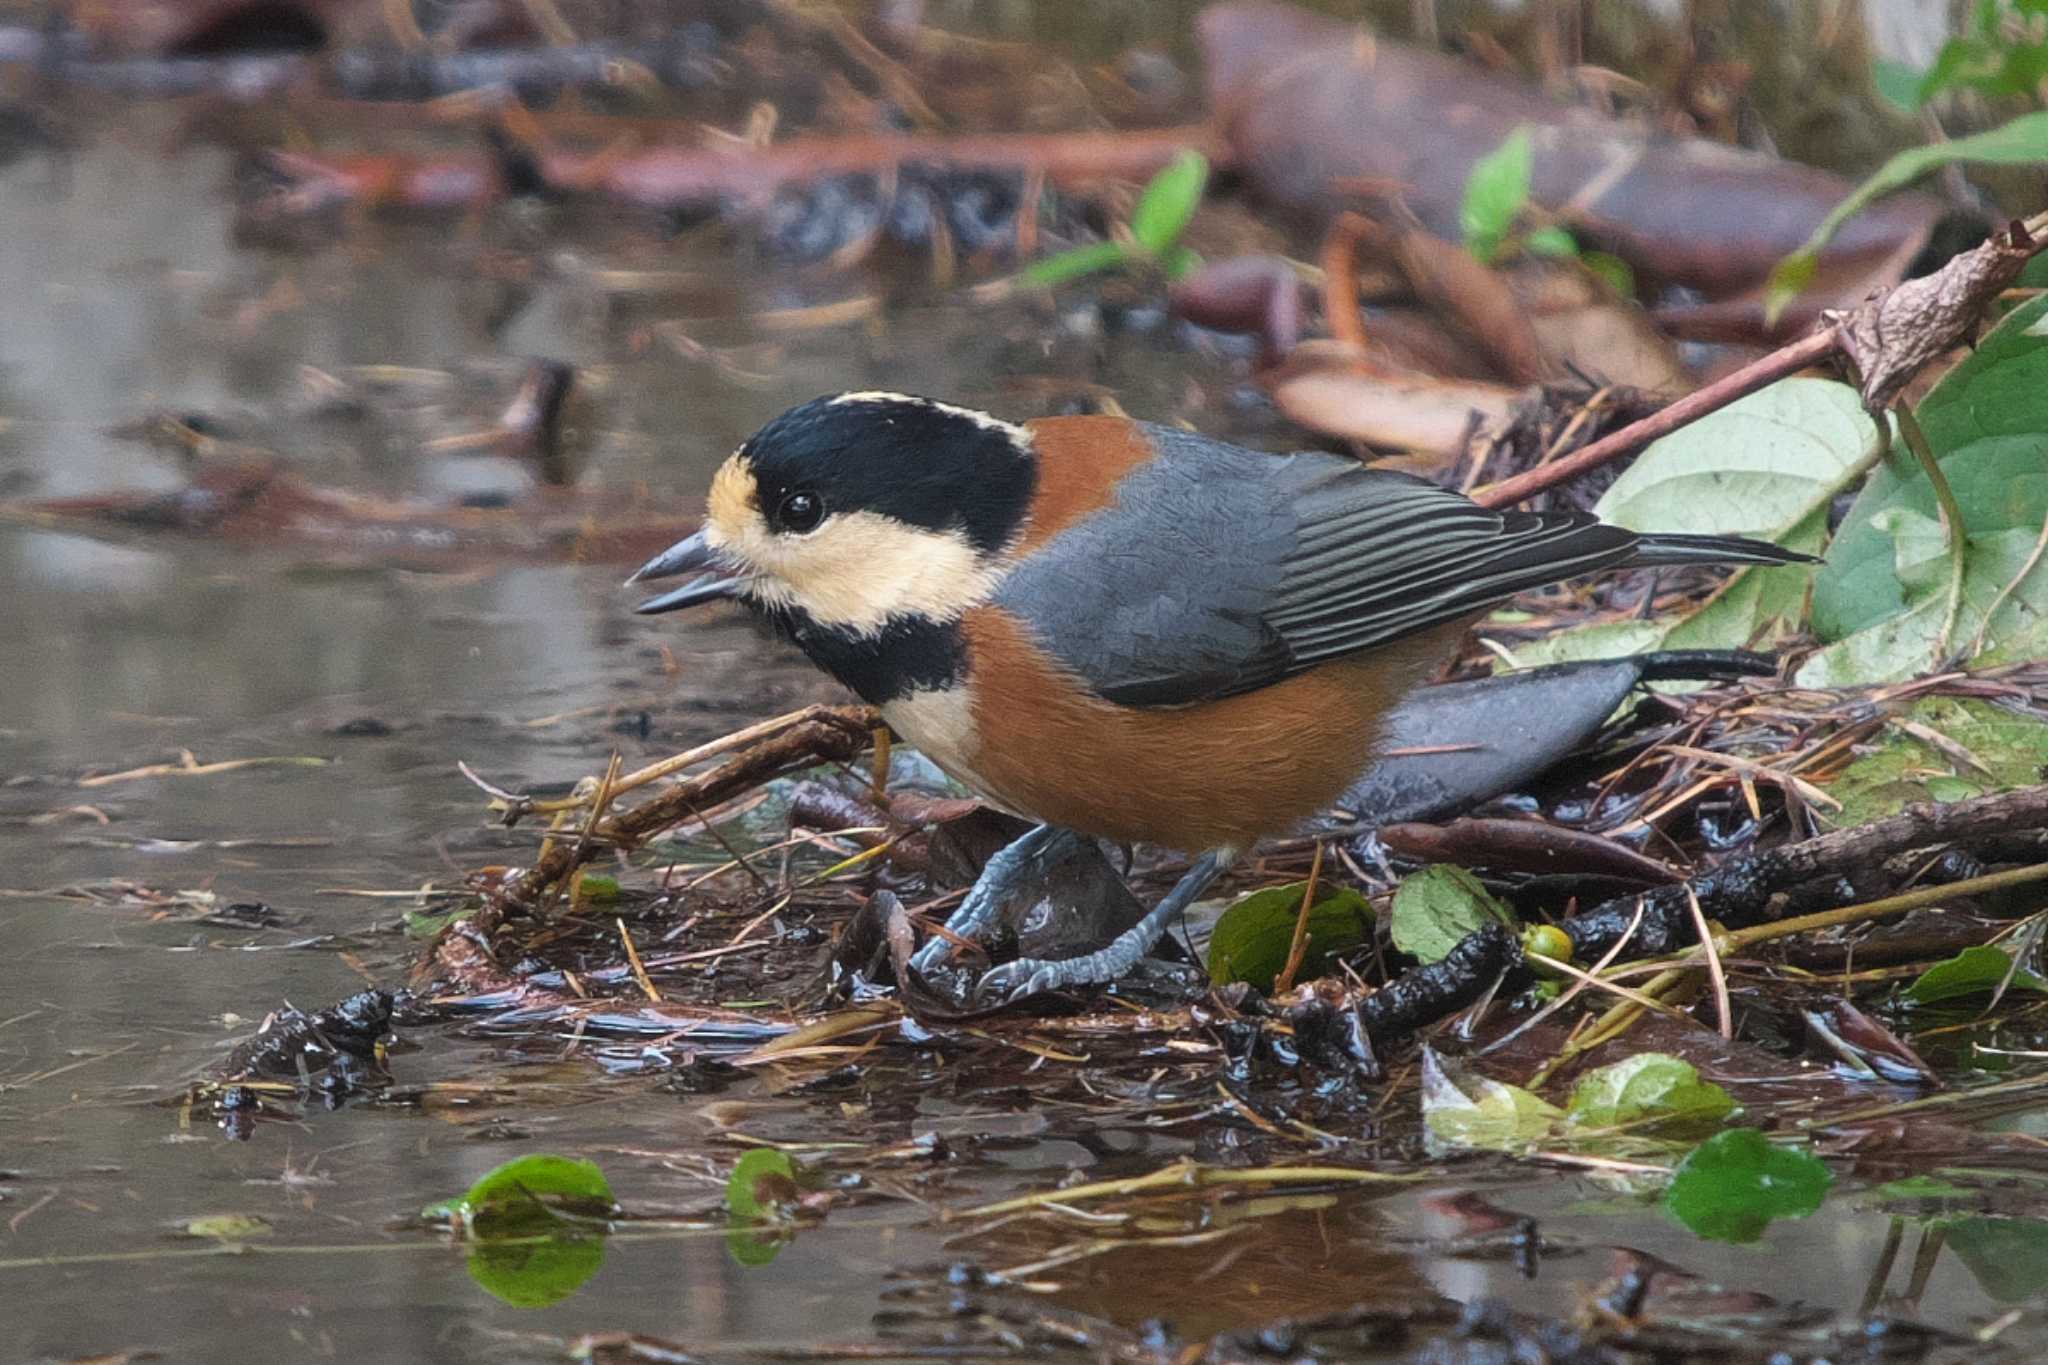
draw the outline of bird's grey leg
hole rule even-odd
[[[1195,861],[1177,884],[1144,918],[1100,950],[1069,959],[1042,959],[1022,958],[991,968],[976,984],[976,997],[1012,1000],[1064,987],[1109,983],[1125,975],[1157,944],[1171,925],[1235,860],[1236,850],[1224,848],[1209,851]]]
[[[1053,862],[1064,856],[1071,842],[1079,837],[1074,832],[1043,823],[1013,840],[991,857],[967,895],[945,924],[948,933],[978,943],[986,941],[998,925],[1008,884],[1016,880],[1034,860]],[[922,974],[943,963],[954,945],[946,935],[933,935],[911,958],[911,966]]]

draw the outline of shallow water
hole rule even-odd
[[[0,926],[0,1323],[16,1360],[154,1348],[169,1358],[560,1359],[562,1340],[599,1330],[652,1333],[704,1349],[869,1341],[901,1275],[965,1259],[1015,1267],[1046,1255],[1047,1242],[964,1244],[923,1205],[920,1169],[802,1233],[768,1266],[739,1265],[718,1233],[614,1238],[585,1289],[544,1311],[501,1304],[471,1280],[462,1250],[406,1221],[509,1156],[540,1149],[596,1158],[629,1209],[697,1211],[717,1203],[738,1127],[750,1138],[829,1144],[845,1120],[841,1095],[792,1093],[770,1072],[707,1098],[456,1028],[409,1031],[392,1067],[417,1104],[360,1104],[232,1140],[180,1110],[181,1090],[282,1002],[312,1007],[404,974],[414,951],[393,893],[529,855],[537,834],[489,829],[458,759],[509,788],[555,787],[600,769],[613,748],[634,764],[808,701],[833,699],[830,687],[738,621],[641,620],[610,566],[446,574],[311,570],[290,552],[252,554],[185,540],[120,544],[0,527]],[[711,243],[563,228],[588,262],[705,270],[726,297],[700,339],[785,347],[767,380],[743,387],[653,344],[566,274],[544,278],[502,332],[486,333],[461,225],[365,226],[325,248],[274,254],[230,245],[218,152],[159,153],[165,119],[134,115],[89,133],[65,167],[29,159],[0,172],[0,481],[39,494],[177,482],[170,463],[104,429],[152,410],[230,412],[321,479],[390,491],[422,478],[421,432],[460,424],[461,412],[352,424],[280,416],[304,366],[441,365],[545,353],[602,377],[594,479],[687,492],[763,417],[823,389],[889,385],[1028,413],[1048,394],[1104,386],[1132,411],[1231,428],[1229,365],[1170,331],[1102,337],[1090,320],[909,302],[870,326],[763,339],[740,320],[757,309],[817,301],[834,284],[761,269]],[[1892,1226],[1848,1197],[1746,1249],[1703,1243],[1587,1175],[1467,1159],[1421,1185],[1284,1202],[1234,1240],[1130,1248],[1039,1273],[1046,1302],[1126,1325],[1167,1317],[1189,1336],[1371,1298],[1436,1293],[1565,1313],[1622,1246],[1664,1255],[1716,1281],[1855,1314]],[[867,1083],[863,1131],[900,1139],[937,1132],[973,1152],[933,1193],[956,1207],[1062,1181],[1139,1174],[1196,1149],[1192,1131],[1105,1126],[1071,1096],[1032,1103],[949,1073],[947,1056],[902,1047]],[[1503,1261],[1451,1257],[1433,1239],[1458,1233],[1425,1200],[1472,1187],[1587,1252],[1548,1259],[1531,1279]],[[1952,1253],[1935,1255],[1907,1316],[1970,1332],[2011,1308]],[[232,1211],[268,1221],[258,1253],[235,1255],[178,1232],[185,1219]],[[263,757],[323,760],[85,786],[80,779],[176,759],[181,749],[206,762]],[[2040,1343],[2040,1287],[2020,1274],[1999,1286],[2028,1310],[2005,1340]],[[273,928],[207,921],[208,911],[257,901],[277,913]],[[1904,1291],[1914,1232],[1890,1280]]]

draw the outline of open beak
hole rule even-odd
[[[745,576],[725,577],[716,572],[725,564],[700,531],[670,547],[645,564],[625,581],[628,585],[692,574],[699,576],[673,590],[639,603],[634,610],[639,614],[659,614],[713,601],[727,600],[735,596],[748,580]]]

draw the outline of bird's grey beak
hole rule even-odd
[[[747,581],[747,577],[722,577],[711,571],[724,567],[720,556],[707,542],[704,532],[700,531],[669,548],[646,563],[625,581],[629,585],[694,573],[700,576],[673,590],[639,603],[634,609],[637,614],[659,614],[713,601],[726,600],[735,596]]]

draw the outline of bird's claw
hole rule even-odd
[[[992,967],[978,978],[973,989],[974,998],[979,1002],[994,1003],[1012,1003],[1056,988],[1064,983],[1060,963],[1041,959],[1021,958]]]

